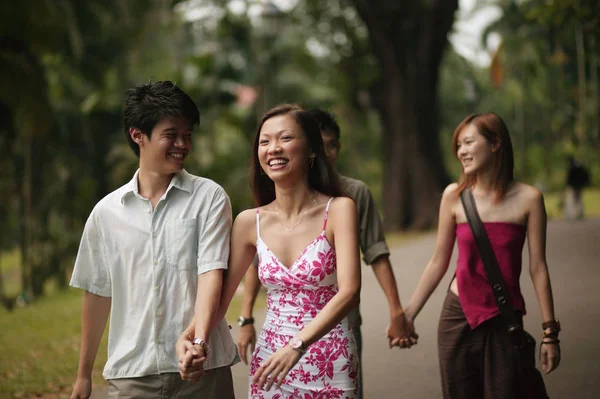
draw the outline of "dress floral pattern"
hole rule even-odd
[[[257,208],[257,245],[259,278],[267,290],[267,309],[265,323],[257,340],[257,344],[250,364],[250,378],[254,374],[261,364],[311,322],[338,290],[337,285],[336,254],[326,238],[325,231],[330,200],[326,206],[323,230],[289,268],[283,265],[271,251],[261,238],[259,224],[259,212]],[[290,371],[279,389],[274,386],[268,391],[262,390],[250,380],[249,399],[349,399],[357,397],[358,375],[358,359],[355,341],[346,317],[341,322],[319,340],[310,346],[307,351]]]

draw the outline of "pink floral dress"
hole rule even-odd
[[[257,208],[257,245],[259,278],[268,291],[266,318],[251,360],[249,398],[254,399],[348,399],[357,397],[358,375],[358,357],[354,337],[345,318],[317,342],[313,343],[290,372],[279,389],[274,386],[267,392],[251,382],[252,376],[263,362],[285,345],[301,330],[308,325],[338,291],[337,282],[336,253],[327,240],[325,231],[329,206],[333,198],[327,203],[322,231],[289,268],[283,265],[260,237],[259,212]]]

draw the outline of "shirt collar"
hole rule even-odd
[[[185,169],[180,172],[176,173],[173,177],[165,193],[165,197],[173,187],[186,192],[191,195],[193,191],[193,182],[189,173]],[[132,194],[141,198],[138,187],[138,181],[139,169],[138,169],[129,183],[124,186],[124,191],[121,197],[121,204],[124,205],[125,197]]]
[[[167,192],[173,187],[186,192],[191,195],[193,191],[193,181],[190,174],[184,169],[181,171],[174,175],[167,190]]]

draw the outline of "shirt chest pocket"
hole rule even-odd
[[[198,238],[198,232],[197,219],[179,219],[177,220],[170,220],[165,222],[166,247],[165,251],[168,264],[179,269],[196,269]]]

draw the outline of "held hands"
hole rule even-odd
[[[237,343],[238,351],[243,362],[247,365],[248,363],[248,349],[251,356],[254,351],[256,342],[256,332],[253,324],[247,324],[247,325],[240,327],[238,333],[238,338]]]
[[[206,355],[202,347],[198,345],[193,345],[191,341],[185,336],[181,336],[176,343],[176,353],[179,360],[178,365],[179,370],[182,380],[186,380],[192,382],[197,382],[205,372],[204,371],[203,366],[206,359]]]
[[[269,391],[275,382],[277,388],[279,388],[288,373],[303,355],[298,351],[293,349],[288,345],[285,346],[272,355],[264,362],[259,367],[252,378],[252,383],[256,384],[261,389]],[[267,384],[265,388],[265,383]]]
[[[390,324],[386,330],[386,336],[388,339],[390,348],[397,346],[400,348],[408,348],[418,343],[418,334],[416,334],[412,320],[408,319],[403,312],[398,312],[390,316]]]

